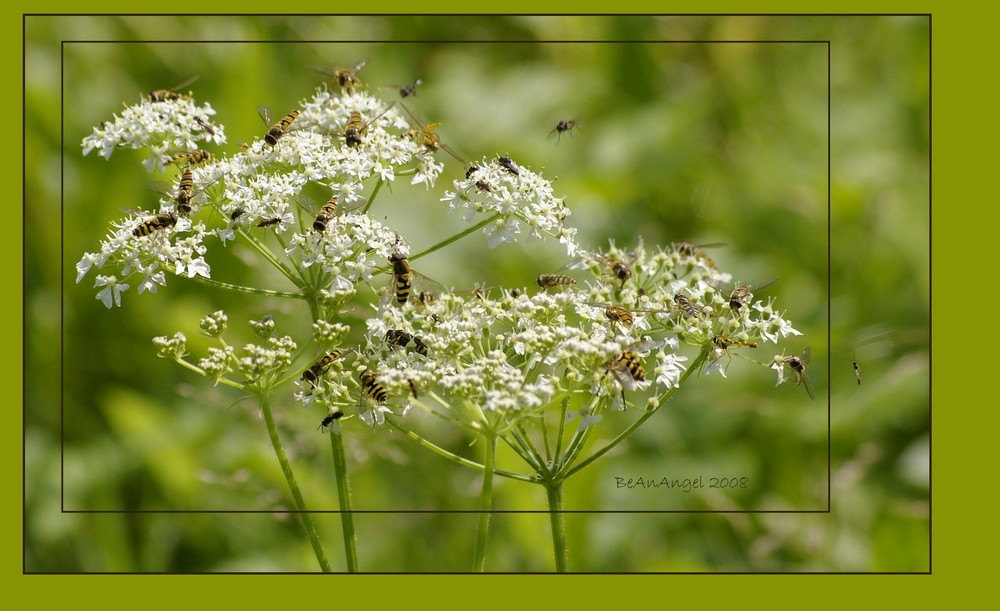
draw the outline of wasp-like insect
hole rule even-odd
[[[315,386],[316,381],[326,373],[336,361],[342,358],[347,352],[340,350],[332,350],[326,354],[304,371],[300,379],[307,382],[312,386]]]
[[[386,336],[386,341],[389,346],[393,348],[403,348],[412,345],[415,352],[424,356],[428,356],[428,348],[421,338],[401,330],[392,329],[387,331]]]
[[[680,293],[675,293],[674,297],[674,301],[679,311],[687,318],[699,318],[699,314],[693,303],[692,303],[688,297]]]
[[[327,415],[322,421],[320,425],[316,430],[322,430],[323,432],[327,432],[330,426],[334,421],[338,420],[344,416],[344,413],[339,409]]]
[[[775,357],[777,361],[792,370],[794,379],[797,385],[804,386],[810,399],[814,399],[814,395],[809,374],[806,373],[806,366],[810,361],[811,355],[810,348],[806,347],[803,351],[801,356],[797,355],[792,355],[785,357]]]
[[[408,299],[412,284],[412,271],[410,267],[406,256],[399,252],[395,252],[388,258],[393,268],[393,278],[394,292],[396,300],[400,305],[405,304]]]
[[[685,256],[694,258],[703,262],[710,268],[716,268],[715,263],[704,253],[702,249],[707,248],[715,248],[727,246],[725,243],[713,243],[697,245],[687,242],[677,242],[672,244],[673,250]]]
[[[278,224],[282,222],[283,218],[279,216],[276,216],[263,219],[255,225],[259,228],[265,228],[273,226]]]
[[[640,389],[640,383],[646,381],[646,373],[639,353],[648,351],[663,345],[662,341],[645,340],[631,345],[614,358],[608,361],[604,366],[607,372],[614,376],[621,388],[623,406],[625,402],[625,390],[634,391]]]
[[[163,167],[177,163],[185,162],[189,165],[201,165],[210,162],[212,158],[211,153],[205,150],[199,150],[195,151],[188,151],[174,156],[164,162]]]
[[[371,120],[365,123],[361,114],[357,111],[352,111],[345,128],[344,136],[346,145],[351,148],[356,147],[363,143],[363,135],[371,124],[395,105],[394,101],[373,115]]]
[[[515,175],[519,175],[520,173],[519,167],[517,165],[510,157],[506,156],[499,156],[498,159],[498,163],[509,172]]]
[[[268,127],[268,130],[264,137],[266,143],[271,146],[275,146],[278,140],[290,131],[290,126],[295,119],[300,114],[300,110],[293,110],[286,115],[278,123],[272,123],[273,119],[273,114],[270,108],[261,104],[258,108],[258,113],[261,118]]]
[[[377,403],[384,403],[388,398],[388,393],[382,384],[378,382],[378,374],[369,368],[359,374],[359,376],[364,394]]]
[[[153,102],[174,101],[184,99],[184,100],[191,99],[191,96],[178,93],[175,91],[191,84],[197,80],[199,76],[195,75],[187,79],[168,89],[163,89],[151,91],[147,94],[149,101]]]
[[[147,219],[138,225],[132,232],[133,236],[138,237],[142,237],[147,236],[158,230],[167,228],[176,225],[178,218],[176,214],[172,212],[160,213]]]
[[[776,282],[779,279],[775,277],[758,282],[750,285],[744,284],[737,284],[734,288],[730,289],[718,283],[709,283],[713,288],[717,290],[722,294],[729,292],[728,303],[734,315],[738,317],[742,308],[749,305],[753,293]]]
[[[544,290],[555,287],[560,286],[574,285],[577,281],[570,276],[554,274],[540,274],[536,280],[537,284]]]
[[[421,145],[429,152],[434,153],[440,150],[444,150],[465,166],[465,161],[452,149],[440,140],[440,137],[432,132],[439,127],[440,123],[425,124],[408,108],[402,104],[401,105],[405,111],[418,127],[410,129],[407,133],[408,137]]]
[[[196,196],[202,192],[221,178],[220,176],[202,186],[196,190],[194,188],[193,171],[189,165],[183,171],[177,187],[176,196],[171,191],[171,185],[164,181],[155,181],[151,182],[147,185],[150,190],[165,196],[175,201],[178,213],[183,216],[189,215],[192,211],[192,207]]]
[[[552,134],[557,134],[557,145],[561,138],[561,134],[569,132],[572,137],[572,129],[579,123],[575,120],[560,120],[555,127],[550,133],[550,138]]]
[[[336,212],[338,201],[337,197],[333,196],[324,204],[316,215],[313,224],[313,229],[320,233],[325,232],[328,224]]]
[[[349,92],[353,92],[355,86],[361,86],[362,84],[357,75],[368,62],[371,58],[366,58],[352,68],[338,68],[334,69],[318,66],[310,66],[310,70],[328,76],[344,90]]]

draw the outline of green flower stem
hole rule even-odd
[[[486,452],[483,477],[483,481],[480,499],[480,515],[475,554],[473,565],[474,570],[478,572],[485,572],[487,538],[491,516],[493,480],[495,464],[495,458],[497,443],[497,435],[491,431],[486,437]]]
[[[209,377],[204,370],[192,364],[181,358],[174,359],[179,365],[204,377]],[[250,389],[248,386],[225,378],[219,378],[218,382],[236,389],[249,393]]]
[[[432,246],[419,253],[409,256],[408,259],[412,261],[432,253],[446,246],[463,238],[493,222],[501,215],[499,214],[494,214],[481,222]]]
[[[562,511],[562,479],[548,480],[545,484],[549,509],[549,513],[553,544],[556,571],[562,573],[567,572],[567,543],[565,521],[565,515]]]
[[[700,368],[712,350],[706,345],[681,377],[677,385],[666,393],[656,407],[647,411],[627,428],[604,447],[597,451],[586,459],[565,471],[563,477],[567,478],[597,459],[604,454],[609,451],[626,438],[637,428],[662,407],[683,384],[692,373]],[[566,461],[567,467],[573,461]]]
[[[293,473],[282,446],[267,397],[261,397],[260,402],[261,411],[264,417],[270,439],[293,499],[297,512],[312,546],[318,562],[323,572],[332,572],[310,514],[306,510],[305,504]]]
[[[365,205],[360,212],[360,214],[367,214],[375,200],[384,182],[385,181],[380,177],[376,185],[373,189],[372,193]]]
[[[415,441],[422,446],[449,460],[458,464],[478,470],[484,470],[485,466],[475,462],[459,456],[441,447],[436,445],[420,436],[403,425],[396,419],[387,414],[385,420],[394,428]],[[510,479],[532,483],[536,481],[530,476],[494,469],[494,474]]]
[[[347,568],[348,572],[354,573],[359,571],[356,533],[353,520],[350,487],[347,471],[341,427],[337,423],[330,427],[331,448],[335,469],[343,534],[343,538]]]
[[[190,279],[200,283],[217,288],[268,297],[291,298],[301,299],[305,296],[301,293],[277,291],[266,289],[262,289],[233,284],[197,275]],[[175,272],[174,268],[168,265],[163,265],[167,271]]]
[[[238,233],[245,238],[250,245],[276,268],[291,282],[300,289],[304,289],[304,283],[302,279],[275,257],[273,252],[269,249],[255,236],[242,229],[237,229]]]

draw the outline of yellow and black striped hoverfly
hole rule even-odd
[[[290,126],[300,113],[299,109],[293,110],[276,123],[272,123],[273,119],[273,112],[268,106],[262,105],[258,105],[258,113],[264,123],[268,126],[268,130],[264,137],[265,142],[270,146],[274,147],[279,139],[290,131]]]
[[[362,137],[370,125],[394,106],[396,102],[392,102],[378,111],[368,122],[364,122],[363,117],[359,111],[352,111],[346,125],[344,134],[345,144],[350,148],[355,148],[363,143]]]
[[[177,90],[181,89],[195,82],[199,77],[195,75],[167,89],[161,89],[152,91],[147,94],[147,97],[150,102],[158,102],[182,100],[189,100],[192,96],[178,93]]]
[[[441,141],[439,136],[432,132],[440,127],[440,123],[425,124],[405,105],[400,103],[404,110],[410,117],[417,126],[407,131],[407,137],[421,145],[429,152],[435,153],[439,150],[443,150],[464,165],[466,162],[450,147]]]

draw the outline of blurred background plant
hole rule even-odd
[[[89,286],[75,284],[74,265],[120,211],[152,201],[137,153],[121,151],[109,161],[80,155],[80,138],[142,93],[200,75],[192,90],[217,110],[232,149],[262,133],[256,105],[291,109],[321,78],[308,65],[346,66],[371,56],[363,80],[388,96],[421,78],[414,105],[425,120],[442,122],[437,135],[467,159],[505,153],[557,180],[584,243],[726,242],[712,257],[740,280],[782,279],[769,289],[812,347],[816,402],[794,387],[775,387],[772,373],[735,359],[727,383],[708,375],[689,385],[610,458],[565,489],[565,509],[602,511],[568,515],[571,569],[595,571],[903,571],[928,569],[929,370],[928,21],[916,18],[616,17],[590,18],[274,17],[31,17],[26,19],[26,204],[25,566],[28,571],[313,571],[315,559],[286,510],[283,482],[253,407],[155,357],[150,339],[232,305],[228,296],[176,278],[158,297],[129,295],[130,307],[108,313]],[[398,435],[357,425],[348,442],[357,510],[444,510],[439,513],[363,513],[355,516],[367,571],[464,571],[476,522],[475,510],[477,475],[448,468]],[[484,252],[482,238],[468,238],[422,264],[421,271],[459,286],[488,281],[524,286],[566,261],[559,244]],[[338,507],[316,415],[290,403],[277,417],[312,509]],[[512,571],[551,571],[546,514],[507,513],[494,516],[489,569]],[[408,228],[416,249],[465,227],[458,215],[441,216],[440,190],[405,190],[389,221]],[[700,477],[750,477],[748,491],[617,489],[617,477]],[[520,511],[545,506],[536,488],[498,480],[497,510]],[[283,325],[305,324],[280,303],[253,302],[251,316],[271,314]],[[329,550],[339,547],[337,515],[315,516]],[[209,261],[221,276],[243,281],[253,269]],[[654,41],[828,41],[832,43],[667,43]],[[830,123],[831,209],[826,208],[828,114]],[[550,133],[559,121],[573,119],[578,126],[557,138]],[[251,510],[251,513],[168,513],[177,510]],[[444,180],[461,176],[462,169],[447,159]],[[119,510],[127,513],[59,513],[63,510]],[[337,39],[381,41],[368,43],[300,42]],[[864,379],[858,384],[850,362],[856,357]],[[455,437],[451,447],[463,453],[469,440]],[[721,510],[763,513],[659,513]],[[829,73],[833,113],[826,111]],[[63,366],[62,388],[51,380]]]

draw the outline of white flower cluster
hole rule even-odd
[[[576,240],[576,229],[566,225],[565,220],[571,213],[562,198],[556,197],[550,182],[531,170],[519,165],[508,157],[502,156],[494,160],[484,160],[468,168],[465,179],[454,181],[455,192],[446,191],[441,200],[449,203],[449,210],[455,210],[461,207],[467,210],[465,218],[470,223],[476,222],[478,214],[497,215],[496,221],[484,228],[491,249],[505,242],[515,242],[522,233],[522,224],[527,227],[524,235],[527,240],[540,239],[546,236],[557,238],[565,245],[570,256],[574,255],[578,247]]]
[[[217,113],[208,103],[198,107],[190,96],[176,96],[173,100],[153,101],[145,97],[138,105],[126,107],[120,116],[114,115],[114,122],[105,122],[94,128],[93,133],[83,139],[82,144],[84,156],[96,149],[101,157],[109,158],[116,148],[149,149],[151,155],[143,162],[148,171],[162,170],[164,160],[179,152],[197,150],[200,142],[210,142],[220,145],[227,142],[223,126],[211,123],[210,117]]]
[[[121,294],[134,284],[126,279],[139,272],[138,291],[153,291],[166,283],[165,272],[211,278],[211,269],[205,258],[207,236],[218,237],[223,244],[243,234],[262,238],[266,233],[291,234],[281,242],[303,275],[314,265],[329,275],[323,288],[342,299],[354,294],[356,283],[370,280],[373,271],[402,243],[397,233],[365,214],[356,213],[363,203],[364,182],[372,177],[391,182],[401,167],[413,167],[413,182],[433,186],[443,167],[417,135],[424,133],[410,125],[395,108],[362,91],[334,95],[324,85],[293,114],[273,119],[281,127],[273,145],[259,138],[236,154],[188,163],[191,178],[184,206],[183,175],[164,194],[156,211],[136,212],[114,224],[112,234],[102,242],[100,253],[86,253],[77,265],[77,283],[93,268],[114,270],[97,278],[98,298],[108,307],[121,304]],[[207,117],[215,113],[208,105],[197,107],[189,96],[176,96],[164,101],[145,100],[127,109],[112,123],[105,123],[83,141],[84,154],[98,147],[105,158],[117,147],[149,148],[157,164],[162,164],[168,151],[194,149],[196,140],[226,141],[222,127],[210,124]],[[321,231],[311,226],[324,204],[304,198],[302,190],[312,183],[328,190],[336,207]]]

